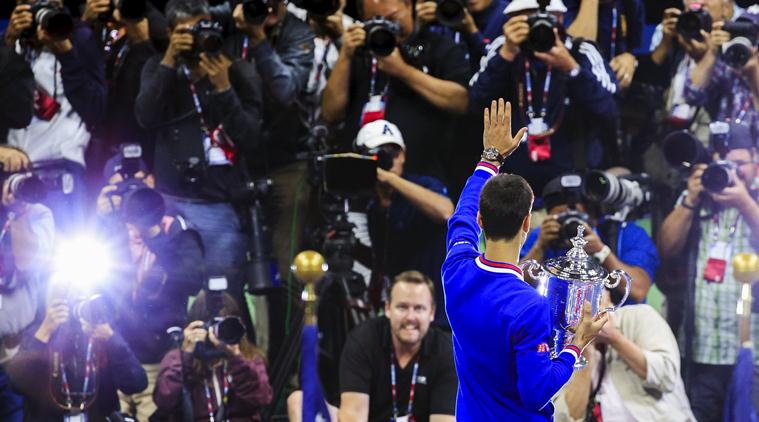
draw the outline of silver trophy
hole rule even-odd
[[[577,326],[582,316],[582,309],[585,301],[589,301],[592,307],[592,316],[596,316],[600,312],[614,312],[627,298],[630,291],[632,279],[625,271],[619,269],[608,272],[585,252],[584,247],[587,243],[583,236],[585,228],[580,224],[577,236],[570,240],[573,246],[565,256],[547,260],[543,266],[533,260],[525,261],[522,265],[523,270],[534,280],[538,282],[536,288],[539,293],[547,298],[550,306],[552,336],[550,344],[550,357],[555,358],[572,339],[573,335],[572,329]],[[619,304],[601,309],[601,304],[604,288],[616,289],[624,278],[625,282],[625,293]],[[583,368],[587,365],[587,361],[582,357],[574,367]]]

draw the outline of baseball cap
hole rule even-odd
[[[565,186],[566,183],[562,181],[565,176],[571,176],[574,174],[566,174],[553,179],[546,184],[542,192],[542,197],[545,208],[548,210],[556,206],[566,204],[570,202],[579,202],[581,199],[581,190],[580,186]]]
[[[526,10],[539,9],[539,4],[537,0],[514,0],[506,7],[503,13],[506,15]],[[562,0],[551,0],[546,9],[546,12],[561,13],[567,12],[567,9]]]
[[[106,183],[113,175],[122,171],[124,163],[124,159],[123,154],[119,153],[110,158],[107,162],[104,167],[103,176]],[[148,173],[148,168],[144,161],[140,158],[137,165],[137,170],[142,172],[146,174]]]
[[[396,144],[405,150],[405,144],[401,132],[395,124],[385,120],[376,120],[363,126],[359,131],[356,138],[356,147],[363,148],[370,150],[389,143]]]

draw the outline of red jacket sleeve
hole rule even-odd
[[[262,407],[270,404],[273,394],[269,381],[266,367],[262,358],[258,357],[249,360],[241,357],[229,358],[229,368],[232,379],[232,393],[236,399],[236,404],[247,411],[253,412],[258,410]]]
[[[192,370],[192,355],[183,353],[176,349],[167,353],[161,362],[158,376],[156,380],[153,396],[154,402],[158,408],[163,411],[168,411],[176,409],[180,406],[182,400],[183,372],[190,374]]]

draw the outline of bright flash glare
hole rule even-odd
[[[110,256],[104,242],[100,241],[93,237],[87,236],[81,236],[60,242],[57,247],[55,255],[53,276],[55,280],[66,284],[76,289],[86,291],[91,289],[98,283],[105,279],[111,268]]]

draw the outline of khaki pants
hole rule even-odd
[[[147,374],[148,384],[146,389],[139,393],[130,395],[126,395],[119,391],[118,393],[120,401],[121,411],[137,418],[139,422],[147,422],[149,417],[158,409],[153,401],[152,396],[160,366],[159,364],[143,364],[142,366]]]

